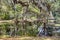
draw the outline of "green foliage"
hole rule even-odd
[[[43,23],[39,21],[39,22],[34,23],[34,22],[31,22],[32,25],[29,24],[28,22],[25,23],[25,28],[23,28],[23,26],[24,24],[21,24],[24,23],[24,21],[21,21],[21,23],[19,23],[19,22],[21,19],[26,18],[26,19],[31,19],[32,21],[37,19],[42,19],[43,18],[42,15],[39,14],[44,14],[43,16],[46,15],[45,12],[42,13],[40,12],[41,9],[38,8],[37,6],[34,5],[34,4],[29,4],[29,7],[28,7],[28,12],[24,13],[24,11],[27,11],[23,9],[24,8],[21,4],[16,4],[14,5],[12,3],[10,3],[12,0],[11,1],[10,0],[3,0],[0,2],[0,20],[11,20],[11,19],[15,19],[16,18],[17,20],[20,20],[18,21],[17,25],[15,25],[15,23],[11,25],[11,24],[9,24],[9,23],[5,24],[3,23],[3,25],[0,25],[1,28],[0,28],[0,31],[2,31],[2,32],[0,32],[0,35],[3,35],[6,34],[7,35],[8,33],[6,32],[7,29],[9,29],[10,26],[14,27],[17,26],[19,28],[19,31],[18,30],[16,34],[21,36],[23,36],[23,35],[28,35],[28,36],[37,36],[38,33],[38,29],[37,28]],[[60,20],[60,14],[59,14],[60,12],[58,11],[60,7],[60,0],[58,0],[56,2],[52,0],[45,0],[45,2],[51,6],[51,10],[49,10],[53,12],[54,17],[56,18],[56,20]],[[58,12],[56,12],[57,10]],[[23,0],[26,1],[26,0]],[[14,10],[14,9],[16,9]],[[37,17],[37,16],[39,16]],[[29,20],[29,21],[31,21]],[[44,11],[44,10],[43,11]],[[58,13],[58,14],[57,14]],[[39,18],[38,18],[39,17]],[[41,17],[41,18],[40,17]],[[36,26],[37,25],[37,26]]]
[[[38,14],[40,14],[40,10],[34,5],[30,5],[29,7],[30,11],[34,12]]]
[[[32,30],[28,30],[28,35],[31,36],[37,36],[38,32],[38,30],[36,29],[30,29]]]

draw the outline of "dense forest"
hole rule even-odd
[[[58,35],[60,35],[60,34],[55,32],[55,30],[56,30],[60,29],[60,0],[0,0],[0,36],[4,35],[9,36],[39,36],[40,34],[39,33],[40,27],[43,27],[44,31],[44,35],[46,31],[49,32],[50,32],[52,33],[50,34],[55,36],[55,34],[57,34],[56,37]]]

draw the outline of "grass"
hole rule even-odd
[[[60,40],[60,37],[13,37],[11,38],[1,38],[0,40]]]

